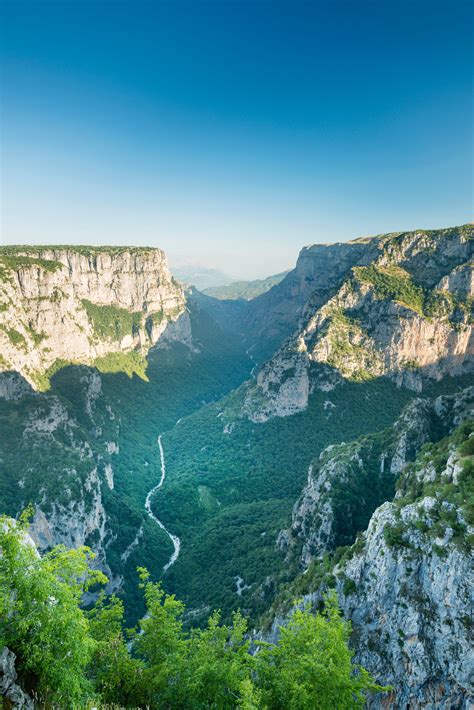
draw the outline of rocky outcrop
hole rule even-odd
[[[405,411],[395,426],[393,435],[379,460],[398,476],[396,495],[373,512],[366,530],[351,547],[332,558],[332,565],[317,559],[323,550],[328,550],[334,519],[330,490],[340,476],[348,478],[350,470],[364,468],[363,440],[325,451],[319,468],[311,470],[308,485],[294,512],[293,523],[297,532],[304,540],[310,554],[301,556],[306,572],[300,579],[306,590],[302,603],[318,607],[328,586],[335,586],[344,616],[352,622],[354,659],[370,671],[381,684],[393,686],[393,692],[368,700],[369,708],[408,708],[434,710],[468,709],[474,699],[472,692],[472,612],[474,519],[472,515],[472,479],[474,471],[474,389],[470,388],[455,395],[437,397],[434,401],[415,400]],[[274,640],[286,618],[280,611],[266,637]],[[280,536],[280,544],[291,537],[287,531]],[[345,459],[340,460],[345,446]]]
[[[17,710],[34,710],[35,705],[32,699],[21,687],[18,683],[18,677],[15,667],[16,655],[5,646],[0,652],[0,698],[3,698],[5,702],[10,704],[6,706]]]
[[[103,493],[114,489],[114,457],[118,451],[118,420],[103,396],[101,375],[93,369],[82,367],[75,370],[74,379],[67,382],[75,393],[74,406],[58,392],[37,393],[18,375],[0,374],[0,386],[6,381],[4,389],[11,394],[7,411],[15,422],[14,433],[15,439],[10,446],[4,441],[2,447],[5,489],[3,493],[4,505],[12,500],[7,509],[12,516],[17,515],[31,503],[35,509],[29,534],[42,552],[61,543],[72,549],[88,544],[96,554],[95,562],[111,580],[109,590],[118,582],[110,568],[107,559],[107,548],[113,538]],[[12,381],[16,388],[11,392]]]
[[[474,367],[474,337],[472,313],[474,290],[472,251],[474,228],[468,225],[457,229],[387,235],[346,244],[347,255],[354,246],[358,259],[340,255],[341,263],[332,276],[314,270],[307,264],[311,251],[304,253],[302,261],[309,273],[308,279],[312,289],[303,308],[299,326],[288,340],[260,370],[255,385],[249,389],[244,410],[254,422],[264,421],[273,416],[286,416],[306,408],[310,394],[316,388],[328,391],[348,379],[359,381],[387,375],[399,384],[421,393],[425,381],[471,372]],[[313,254],[322,261],[322,268],[331,268],[316,250]]]
[[[0,370],[18,372],[36,388],[46,385],[44,375],[65,363],[99,363],[112,354],[136,353],[143,355],[158,341],[164,332],[181,317],[186,320],[184,292],[170,274],[164,253],[160,249],[142,248],[42,247],[5,247],[0,249]],[[174,337],[179,337],[179,329],[173,326]],[[116,358],[112,365],[121,369]],[[111,361],[101,365],[111,368]]]
[[[301,568],[306,569],[313,560],[322,558],[324,554],[338,547],[353,543],[358,532],[366,528],[372,514],[379,505],[393,498],[396,480],[410,462],[414,460],[424,444],[437,440],[461,422],[474,409],[474,388],[468,388],[460,394],[439,397],[433,400],[416,398],[407,406],[393,426],[385,431],[369,435],[353,442],[328,447],[311,463],[308,473],[308,482],[293,510],[291,528],[280,533],[277,543],[288,559],[297,557]]]
[[[448,526],[441,532],[430,532],[435,526],[439,508],[451,514],[456,525],[464,527],[466,536],[474,532],[474,528],[466,528],[462,514],[456,512],[453,505],[447,501],[441,504],[437,498],[426,496],[416,503],[400,507],[386,502],[374,515],[364,538],[364,551],[340,568],[341,578],[337,586],[344,615],[353,622],[356,660],[371,671],[379,681],[393,685],[394,691],[387,700],[373,700],[368,707],[426,708],[441,710],[453,708],[469,708],[474,698],[470,693],[473,658],[469,628],[471,623],[473,577],[472,570],[473,556],[465,548],[465,543],[454,537],[454,529]],[[399,530],[401,525],[404,530],[399,546],[387,542],[386,530]],[[418,527],[426,525],[428,532],[424,533]],[[449,475],[446,470],[444,476],[447,481]]]

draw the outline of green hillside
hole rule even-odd
[[[290,271],[286,271],[260,280],[244,281],[237,281],[226,285],[210,287],[203,290],[204,294],[220,300],[251,300],[268,291],[274,286],[281,282]]]

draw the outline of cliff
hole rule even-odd
[[[72,548],[87,544],[97,553],[96,564],[105,571],[110,580],[109,589],[117,588],[123,582],[117,560],[111,567],[110,558],[116,558],[127,544],[125,536],[117,542],[118,509],[127,521],[135,519],[128,503],[120,499],[115,486],[115,464],[119,451],[120,413],[104,393],[101,372],[125,372],[146,378],[146,355],[150,349],[174,339],[191,345],[191,329],[182,288],[170,275],[164,253],[160,249],[69,247],[4,247],[0,249],[0,376],[1,419],[5,437],[2,443],[2,505],[12,515],[16,515],[30,503],[34,504],[31,534],[41,551],[60,543]],[[62,369],[63,385],[49,390],[49,377]]]
[[[145,248],[67,247],[1,247],[0,252],[0,371],[17,371],[37,389],[48,387],[48,377],[66,363],[94,363],[100,370],[144,373],[143,356],[160,338],[166,330],[176,331],[176,325],[171,327],[186,310],[183,290],[170,274],[164,253],[158,249]],[[183,322],[181,337],[189,338],[189,327]]]
[[[471,637],[471,622],[473,577],[472,536],[474,532],[472,511],[473,439],[472,420],[470,427],[463,426],[450,437],[420,456],[413,467],[407,468],[400,482],[399,491],[393,503],[386,503],[377,510],[362,541],[364,548],[340,566],[338,588],[344,614],[353,621],[357,642],[357,659],[395,688],[392,699],[401,707],[440,709],[470,707],[473,700],[470,678],[473,660]],[[380,707],[383,703],[374,701],[373,706]]]
[[[114,539],[104,497],[105,491],[111,496],[115,494],[114,461],[118,452],[119,421],[105,399],[100,374],[88,367],[77,368],[77,377],[69,382],[71,390],[69,400],[59,391],[37,392],[17,373],[0,374],[0,390],[3,400],[0,412],[4,436],[1,449],[2,462],[2,506],[12,515],[18,514],[30,504],[34,504],[34,516],[31,523],[30,533],[41,552],[58,544],[71,548],[90,545],[97,554],[96,564],[105,571],[111,580],[110,588],[114,588],[121,580],[112,573],[107,560],[107,549]],[[129,514],[128,508],[122,506],[123,514]]]
[[[296,303],[306,298],[298,325],[291,336],[263,366],[258,374],[255,386],[249,389],[245,410],[253,422],[264,421],[273,416],[287,416],[306,408],[310,394],[316,387],[327,392],[348,379],[360,381],[382,376],[391,377],[399,385],[421,392],[425,381],[471,372],[474,364],[474,347],[472,310],[474,293],[473,248],[474,227],[468,225],[454,229],[391,234],[341,245],[313,248],[302,252],[296,270],[276,288],[293,285],[295,299],[292,315],[295,315]]]
[[[370,701],[368,707],[420,708],[442,710],[471,707],[470,676],[473,661],[471,639],[472,544],[474,525],[472,510],[474,451],[473,416],[474,389],[470,388],[456,395],[439,397],[434,400],[415,400],[404,412],[392,431],[387,432],[374,457],[375,436],[326,450],[310,470],[308,484],[294,510],[292,530],[280,535],[279,544],[286,550],[287,559],[296,554],[306,572],[296,581],[287,597],[303,592],[303,601],[318,608],[325,590],[335,586],[344,616],[352,622],[355,660],[365,666],[380,683],[393,685],[394,692]],[[366,504],[364,477],[367,473],[375,489],[385,469],[395,476],[397,491],[391,503],[388,499],[373,510],[365,532],[358,535],[355,544],[336,549],[338,522],[350,520],[357,507]],[[269,636],[274,638],[286,618],[277,603],[278,614]],[[353,480],[361,481],[359,501],[351,506],[350,495]],[[347,493],[342,509],[337,504],[337,485],[343,485]]]
[[[250,349],[256,360],[260,362],[266,357],[272,355],[274,351],[296,328],[309,298],[312,297],[314,307],[318,307],[327,301],[337,290],[350,273],[352,267],[358,265],[366,265],[375,257],[377,250],[375,241],[368,244],[354,242],[329,244],[320,244],[304,247],[299,254],[295,268],[286,275],[282,281],[265,293],[251,301],[240,319],[245,337]]]
[[[376,508],[394,497],[397,480],[409,463],[415,460],[424,445],[440,440],[474,412],[474,388],[470,387],[455,395],[445,395],[432,399],[416,398],[407,405],[392,427],[355,440],[326,448],[312,462],[308,471],[308,481],[293,509],[291,528],[280,533],[279,545],[289,559],[297,557],[301,568],[306,569],[312,561],[322,559],[325,554],[339,547],[353,543],[358,532],[366,529]]]

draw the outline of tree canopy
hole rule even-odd
[[[139,584],[146,602],[146,614],[135,630],[124,630],[124,603],[114,595],[99,594],[92,608],[85,610],[80,606],[85,592],[106,581],[105,575],[91,566],[94,556],[88,548],[69,550],[59,546],[41,557],[27,534],[27,515],[16,522],[3,516],[0,520],[0,647],[6,646],[15,653],[20,682],[39,699],[39,707],[71,708],[104,707],[175,709],[305,710],[362,708],[367,694],[383,690],[364,669],[354,664],[349,646],[350,625],[342,619],[334,595],[326,597],[324,612],[315,614],[298,607],[280,630],[278,644],[252,642],[245,618],[237,611],[229,625],[223,624],[217,611],[212,613],[205,628],[186,629],[183,623],[185,605],[172,595],[166,594],[159,583],[151,581],[146,569],[138,568]]]

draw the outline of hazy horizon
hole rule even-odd
[[[210,262],[205,262],[201,259],[185,258],[173,258],[173,251],[171,254],[159,244],[139,243],[134,243],[125,240],[121,243],[100,241],[94,242],[81,241],[73,242],[49,241],[49,243],[42,241],[29,241],[25,240],[21,242],[7,241],[1,241],[0,245],[11,246],[96,246],[112,247],[117,246],[132,247],[141,246],[161,249],[165,252],[169,267],[171,272],[199,270],[213,271],[222,276],[222,280],[214,279],[213,285],[224,285],[235,281],[258,280],[289,271],[294,268],[301,249],[317,244],[331,244],[361,238],[377,236],[389,232],[379,232],[375,234],[362,234],[341,239],[336,239],[329,241],[316,241],[301,245],[297,250],[292,261],[278,269],[271,271],[257,264],[252,264],[250,269],[240,274],[231,264],[229,268],[222,267],[212,261],[212,256]],[[423,225],[407,229],[402,231],[411,231],[427,229],[439,229],[462,226],[461,222],[427,227]]]
[[[472,8],[470,2],[431,0],[350,3],[228,2],[94,2],[7,0],[2,4],[2,96],[1,243],[71,243],[148,245],[163,248],[172,266],[185,262],[219,269],[237,279],[262,278],[293,267],[303,245],[346,240],[388,232],[459,225],[472,220]]]

